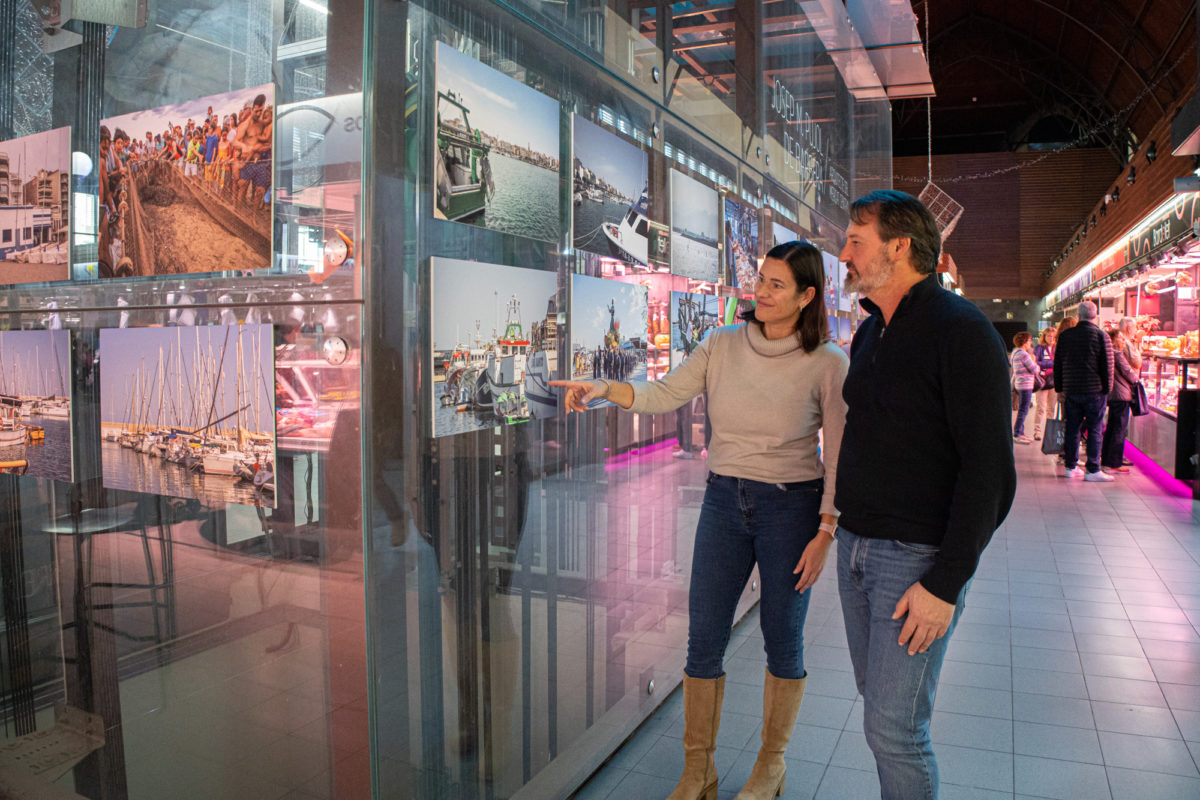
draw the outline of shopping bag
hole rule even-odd
[[[1145,388],[1141,381],[1139,381],[1132,385],[1132,393],[1131,412],[1133,416],[1144,416],[1149,414],[1149,406]]]
[[[1041,448],[1042,452],[1047,455],[1058,455],[1064,451],[1064,433],[1065,429],[1064,422],[1061,418],[1046,419]]]

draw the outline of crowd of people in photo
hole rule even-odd
[[[585,375],[591,373],[592,378],[620,381],[630,380],[640,360],[635,352],[624,350],[614,350],[602,347],[598,347],[591,351],[579,350],[574,354],[573,375]]]

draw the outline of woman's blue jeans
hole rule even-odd
[[[774,484],[710,474],[696,534],[689,593],[689,631],[686,674],[692,678],[715,679],[723,675],[723,659],[730,635],[737,604],[755,563],[759,566],[761,593],[760,619],[769,672],[780,679],[804,678],[803,629],[811,591],[797,592],[795,586],[800,577],[793,572],[807,545],[818,533],[824,479],[785,484]]]
[[[875,758],[883,800],[936,800],[938,789],[938,770],[931,743],[930,723],[937,683],[950,638],[963,609],[967,587],[960,593],[949,629],[924,652],[912,656],[897,642],[905,618],[891,619],[900,597],[930,569],[939,550],[936,546],[862,537],[840,528],[837,535],[838,557],[838,582],[850,654],[858,690],[864,698],[864,733]]]
[[[1017,389],[1018,399],[1018,407],[1014,425],[1014,429],[1013,433],[1014,437],[1024,435],[1024,426],[1026,417],[1030,409],[1033,395],[1033,389]]]

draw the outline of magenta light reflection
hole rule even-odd
[[[608,458],[605,464],[605,472],[609,472],[624,469],[633,464],[646,462],[657,452],[677,446],[677,439],[670,438],[659,442],[633,449],[626,453]]]
[[[1174,477],[1156,462],[1133,445],[1127,441],[1125,448],[1125,454],[1142,473],[1169,495],[1189,499],[1193,497],[1192,487],[1186,482]]]

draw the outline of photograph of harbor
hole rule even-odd
[[[798,240],[802,238],[792,230],[776,222],[772,222],[772,247]]]
[[[273,83],[102,119],[100,133],[99,186],[99,267],[100,278],[265,269],[272,264]]]
[[[558,241],[560,228],[559,177],[560,119],[559,102],[439,42],[437,48],[436,127],[434,162],[434,216],[503,232],[552,242]]]
[[[433,378],[433,436],[438,437],[555,416],[559,413],[559,392],[548,384],[558,376],[558,340],[559,320],[557,272],[434,257],[431,262]]]
[[[0,285],[70,279],[68,234],[70,225],[71,161],[70,128],[64,127],[40,133],[0,142]]]
[[[201,500],[206,503],[230,503],[275,507],[275,393],[272,325],[247,324],[224,326],[100,329],[102,482],[108,488]]]
[[[646,286],[574,274],[571,286],[570,323],[571,379],[591,380],[599,378],[618,381],[644,380],[647,376],[648,306],[648,290]],[[594,400],[588,406],[593,408],[608,405],[608,400]]]
[[[670,365],[672,370],[687,359],[710,331],[721,325],[721,314],[722,300],[718,296],[698,293],[672,292],[670,304],[671,339]]]
[[[0,331],[0,471],[68,482],[73,480],[72,439],[70,382],[71,370],[70,334],[64,330]]]
[[[837,256],[821,250],[825,277],[825,305],[828,312],[833,313],[838,309],[839,286],[838,273],[839,263]]]
[[[574,248],[618,258],[628,263],[646,265],[649,258],[649,228],[647,196],[647,155],[645,151],[578,115],[572,115],[574,151],[572,177],[574,216]]]
[[[753,292],[758,270],[758,235],[759,213],[757,208],[726,195],[723,200],[724,220],[724,246],[725,276],[728,286]]]
[[[671,255],[672,273],[697,280],[718,283],[720,269],[718,248],[719,222],[718,194],[715,190],[679,171],[672,169],[670,173],[671,225],[672,234]]]

